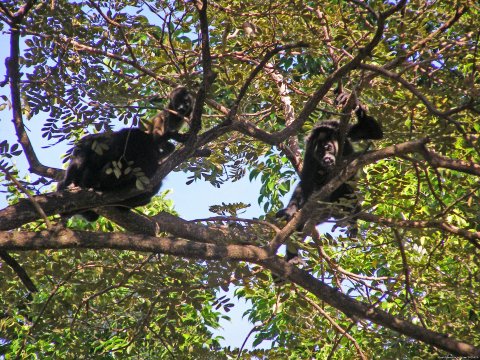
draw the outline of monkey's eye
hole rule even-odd
[[[333,145],[331,143],[327,143],[326,145],[325,143],[324,150],[328,152],[332,152],[333,150]]]

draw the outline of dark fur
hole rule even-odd
[[[71,155],[69,166],[63,180],[58,183],[58,190],[63,190],[72,184],[82,188],[90,188],[100,191],[111,191],[136,188],[138,181],[146,187],[158,168],[159,161],[170,154],[176,147],[168,140],[182,138],[178,132],[185,120],[191,113],[193,101],[193,97],[185,88],[181,87],[172,91],[167,109],[154,118],[152,124],[147,132],[141,130],[137,128],[128,128],[115,132],[96,134],[86,136],[77,143]],[[117,204],[119,209],[127,209],[148,204],[153,196],[160,190],[161,182],[150,190],[128,199],[122,201]],[[81,213],[88,221],[94,221],[98,219],[98,215],[93,211],[89,210]]]
[[[335,168],[339,160],[354,154],[354,150],[351,141],[365,140],[370,139],[381,139],[383,136],[383,131],[379,123],[372,117],[367,115],[364,109],[360,107],[356,112],[358,122],[348,127],[342,153],[339,157],[338,150],[340,146],[339,142],[342,137],[339,131],[340,122],[337,120],[331,120],[323,121],[313,129],[307,141],[302,171],[300,175],[300,182],[297,186],[286,208],[278,211],[276,216],[280,218],[282,217],[290,220],[297,211],[302,208],[313,192],[321,190],[331,178]],[[325,199],[326,202],[333,203],[338,202],[341,198],[352,199],[354,204],[349,210],[354,213],[360,211],[360,206],[354,194],[354,189],[349,183],[343,183]],[[356,231],[355,222],[354,217],[351,231],[354,235]],[[297,254],[292,254],[287,251],[287,260],[292,258]],[[335,217],[335,212],[330,215]]]

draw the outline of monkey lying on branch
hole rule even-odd
[[[114,132],[89,135],[82,138],[74,147],[64,179],[58,183],[57,190],[63,190],[71,185],[99,191],[117,191],[121,189],[144,189],[148,184],[158,168],[159,161],[174,151],[175,147],[169,140],[173,139],[183,143],[186,139],[185,134],[178,134],[179,130],[191,114],[193,107],[193,97],[185,87],[178,87],[170,93],[168,107],[153,118],[150,127],[145,131],[138,128],[127,128]],[[119,209],[127,209],[148,204],[153,196],[158,192],[161,186],[161,182],[150,190],[128,199],[123,200],[117,204]],[[87,221],[95,221],[100,216],[91,209],[80,213]]]

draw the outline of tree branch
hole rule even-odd
[[[33,6],[36,1],[27,1],[25,5],[20,8],[13,16],[12,20],[10,42],[10,57],[5,60],[7,72],[7,78],[10,85],[13,121],[17,137],[25,153],[27,159],[30,166],[29,170],[34,173],[52,178],[58,178],[60,175],[56,169],[45,166],[38,159],[24,126],[22,113],[21,94],[20,85],[21,74],[19,70],[19,58],[20,48],[19,44],[20,38],[20,30],[19,25],[28,12]]]
[[[212,61],[210,51],[210,45],[207,12],[207,0],[197,0],[195,3],[199,16],[201,36],[202,52],[202,57],[203,77],[202,84],[198,92],[192,114],[190,129],[191,134],[197,134],[201,129],[201,122],[202,112],[207,94],[217,75],[212,71]],[[196,136],[187,142],[186,146],[193,145],[196,139]]]
[[[477,248],[480,249],[480,232],[473,230],[466,230],[445,222],[440,221],[422,220],[407,220],[386,218],[372,214],[360,212],[357,217],[362,220],[398,228],[432,228],[448,232],[449,233],[460,236],[466,239]]]
[[[477,176],[480,176],[480,164],[475,163],[471,161],[469,162],[456,159],[451,159],[441,155],[431,150],[423,152],[423,154],[426,160],[432,167],[436,167],[445,168]]]
[[[4,250],[0,250],[0,258],[4,260],[6,264],[10,266],[20,279],[24,285],[29,291],[33,293],[39,291],[23,267],[10,255]]]
[[[298,42],[298,43],[283,45],[284,46],[277,45],[266,53],[263,58],[252,71],[242,86],[235,102],[232,106],[225,122],[226,124],[230,123],[236,116],[238,108],[250,85],[255,78],[261,70],[267,66],[267,64],[272,57],[282,51],[299,47],[306,47],[309,45],[303,42]],[[269,68],[272,68],[271,64]]]

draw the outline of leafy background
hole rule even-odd
[[[174,195],[160,196],[141,212],[152,217],[163,211],[175,214],[171,197],[181,218],[201,218],[213,239],[219,231],[227,233],[232,244],[266,245],[274,237],[272,227],[257,221],[232,221],[232,215],[274,223],[273,214],[287,201],[304,144],[304,138],[316,121],[340,115],[333,90],[341,81],[345,93],[356,92],[371,114],[382,121],[386,137],[369,148],[380,148],[429,136],[428,148],[447,157],[478,165],[479,155],[478,5],[471,1],[411,2],[388,18],[381,41],[358,65],[329,83],[333,75],[371,42],[378,25],[373,11],[388,11],[394,4],[380,1],[315,3],[314,2],[209,2],[208,19],[212,69],[218,74],[209,91],[202,119],[204,141],[210,133],[212,156],[204,158],[179,159],[172,167],[185,173],[168,175],[164,188],[174,187]],[[37,286],[36,292],[29,292],[13,271],[2,263],[1,304],[4,315],[0,320],[1,352],[5,357],[102,358],[170,358],[234,358],[240,350],[224,347],[212,333],[231,307],[231,294],[220,290],[236,289],[235,296],[247,300],[246,316],[251,323],[253,347],[262,344],[266,349],[243,350],[242,357],[289,358],[436,358],[447,353],[397,333],[384,324],[355,318],[334,306],[329,306],[298,277],[282,285],[275,285],[269,269],[289,268],[279,257],[271,263],[255,257],[248,263],[228,256],[219,261],[205,261],[203,257],[175,256],[138,251],[53,249],[11,252]],[[55,1],[34,7],[22,24],[22,54],[21,111],[33,145],[45,166],[60,169],[60,155],[83,134],[140,123],[155,112],[146,100],[155,95],[165,96],[178,82],[198,91],[205,85],[206,65],[199,34],[201,21],[195,3],[144,1],[91,2]],[[309,272],[335,290],[422,327],[474,344],[479,344],[478,293],[479,281],[478,242],[451,230],[455,226],[478,237],[479,192],[478,173],[431,167],[419,153],[413,152],[371,163],[360,171],[358,185],[367,215],[375,216],[360,221],[361,239],[350,239],[340,230],[333,233],[331,222],[319,229],[321,235],[303,244],[294,233]],[[4,216],[19,208],[25,192],[36,196],[53,191],[54,182],[48,171],[28,170],[16,139],[2,130],[2,177],[13,176],[26,190],[8,179],[0,187],[11,206],[1,211]],[[105,219],[91,225],[75,217],[67,224],[73,235],[89,230],[92,238],[106,234],[123,234],[123,228]],[[22,225],[20,234],[26,237],[47,227],[45,219]],[[270,50],[274,52],[242,94],[241,87]],[[212,185],[239,197],[210,200]],[[173,196],[186,193],[189,208],[182,208]],[[6,98],[1,129],[12,116]],[[285,129],[292,131],[288,140],[273,137]],[[5,8],[19,8],[15,1],[6,1]],[[231,117],[233,125],[225,122],[225,132],[217,125]],[[170,230],[178,245],[184,237]],[[130,235],[131,241],[141,243],[141,236]],[[8,37],[8,25],[2,21],[2,29]],[[5,230],[2,240],[13,235]]]

